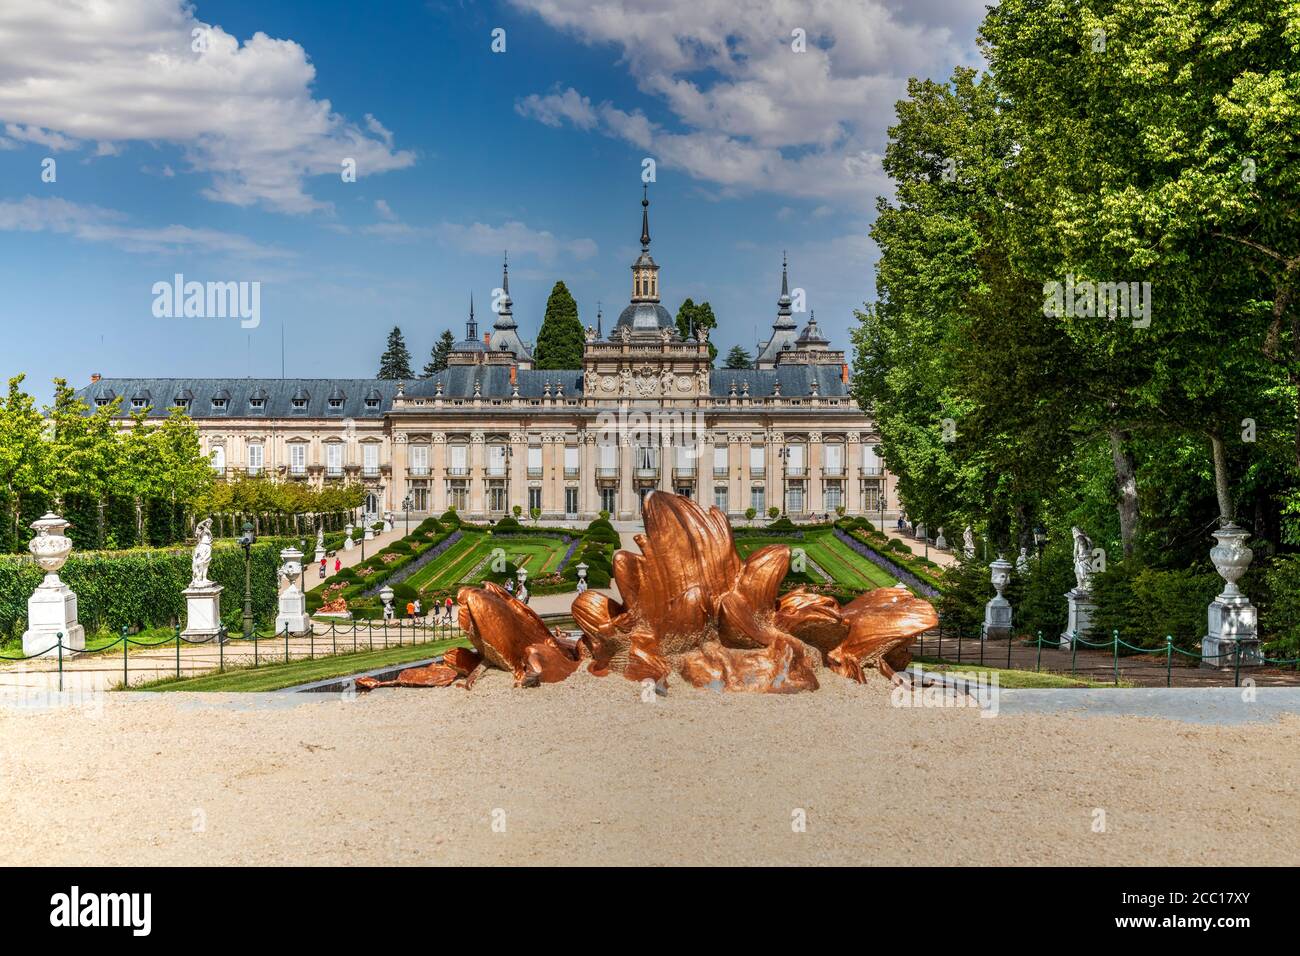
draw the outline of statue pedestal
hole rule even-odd
[[[186,627],[181,636],[188,640],[201,640],[218,636],[221,632],[220,609],[220,596],[223,590],[222,586],[217,584],[209,584],[201,586],[192,586],[183,590],[182,594],[186,597],[187,605]]]
[[[374,534],[372,527],[368,524],[367,524],[364,530],[363,538],[367,541],[373,540]]]
[[[318,566],[322,560],[326,558],[327,553],[323,546],[316,547],[314,563]]]
[[[305,595],[293,584],[279,595],[279,611],[275,623],[276,634],[282,635],[287,627],[291,635],[305,634],[311,625],[306,610]]]
[[[77,621],[77,599],[75,593],[52,573],[34,592],[28,602],[28,629],[24,632],[22,640],[24,655],[30,656],[47,652],[57,656],[58,634],[62,633],[65,653],[83,650],[85,646],[84,628]]]
[[[1004,597],[998,595],[987,602],[985,610],[985,618],[982,630],[982,640],[1010,638],[1012,630],[1012,607],[1009,601]]]
[[[1256,610],[1245,596],[1240,594],[1235,596],[1220,595],[1208,608],[1208,632],[1202,641],[1202,666],[1218,668],[1235,668],[1239,662],[1242,667],[1263,665],[1263,657],[1259,643]]]
[[[1065,631],[1060,636],[1060,646],[1064,648],[1070,647],[1076,634],[1086,640],[1092,625],[1092,618],[1097,606],[1092,602],[1090,592],[1076,588],[1066,593],[1068,608],[1068,619]]]

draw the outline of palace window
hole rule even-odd
[[[341,442],[331,442],[326,445],[326,460],[327,474],[333,476],[340,476],[343,472],[343,454],[344,448]]]
[[[528,513],[531,515],[542,508],[542,489],[538,487],[530,487],[528,490]]]
[[[289,445],[289,462],[291,474],[299,475],[305,473],[306,467],[306,457],[307,447],[305,442],[296,442]]]
[[[726,486],[716,486],[714,490],[714,505],[725,514],[728,510],[728,490]]]
[[[542,449],[540,445],[535,446],[529,445],[527,452],[527,473],[529,477],[539,477],[543,474],[542,453]]]
[[[247,469],[249,475],[259,475],[264,466],[264,447],[259,443],[248,444],[247,451]]]
[[[862,446],[862,470],[864,475],[869,476],[880,476],[883,472],[882,464],[878,455],[877,446],[864,443]]]
[[[454,444],[448,446],[449,458],[448,474],[452,476],[468,476],[468,446],[464,444]]]
[[[219,473],[224,471],[226,466],[225,461],[225,450],[223,446],[216,446],[211,449],[210,457],[213,470]]]
[[[804,514],[805,508],[804,486],[802,482],[791,482],[788,487],[786,493],[786,513],[794,515]]]
[[[757,444],[750,447],[750,475],[757,478],[765,475],[765,447]]]
[[[488,455],[488,475],[498,477],[507,475],[506,452],[506,446],[502,444],[492,444],[487,447]]]
[[[843,487],[842,482],[836,481],[831,482],[827,482],[824,489],[824,506],[827,511],[833,512],[843,505]]]
[[[566,445],[564,449],[564,467],[565,477],[577,477],[580,471],[579,460],[579,447],[575,445]]]
[[[504,481],[491,481],[488,486],[488,510],[497,513],[505,512],[507,508],[507,495]]]
[[[578,514],[579,490],[575,487],[567,487],[565,490],[565,508],[566,516],[574,517]]]
[[[751,487],[750,505],[758,515],[764,514],[766,510],[765,489],[761,486]]]
[[[363,474],[367,476],[376,476],[379,472],[379,447],[377,443],[372,442],[362,445],[363,465]]]
[[[425,476],[429,474],[429,445],[410,445],[410,471],[412,475],[418,475]]]
[[[844,472],[844,446],[840,444],[823,444],[823,451],[824,464],[823,469],[825,476],[842,476]]]
[[[468,504],[468,482],[464,480],[448,480],[447,485],[449,507],[455,508],[457,512],[466,512]]]
[[[728,475],[728,446],[724,444],[722,445],[715,445],[713,451],[713,473],[715,477],[722,477]]]
[[[605,487],[600,489],[601,503],[601,510],[614,514],[617,512],[616,493],[616,488]]]

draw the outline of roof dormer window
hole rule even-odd
[[[224,410],[227,406],[227,399],[215,397],[212,400],[212,406],[214,410]]]
[[[132,408],[136,410],[142,410],[148,407],[147,401],[142,398],[132,398]]]

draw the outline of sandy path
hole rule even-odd
[[[388,690],[350,700],[188,695],[106,695],[99,712],[0,713],[0,798],[7,810],[0,864],[557,863],[1284,864],[1300,860],[1300,717],[1252,725],[1202,726],[1148,718],[980,717],[972,710],[894,709],[880,681],[862,688],[826,673],[819,693],[788,696],[719,695],[674,684],[668,698],[644,703],[637,684],[579,674],[563,685],[515,691],[505,675],[493,671],[473,690]],[[797,810],[806,812],[807,832],[793,832]],[[1106,833],[1092,832],[1098,809],[1105,811]]]

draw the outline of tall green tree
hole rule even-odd
[[[549,296],[534,352],[535,367],[539,369],[576,369],[581,368],[585,337],[579,318],[577,305],[563,281],[557,281]]]
[[[430,360],[423,369],[423,378],[429,378],[438,372],[446,370],[450,356],[455,344],[454,336],[450,330],[444,330],[432,348]]]
[[[753,361],[748,351],[739,345],[735,345],[729,351],[725,360],[725,368],[730,369],[752,369]]]
[[[381,379],[394,380],[409,380],[413,378],[411,363],[411,355],[399,327],[394,327],[388,335],[386,348],[381,357],[377,377]]]
[[[717,321],[710,304],[706,301],[697,304],[689,297],[680,305],[674,322],[683,340],[695,335],[699,336],[700,330],[707,330],[710,336],[708,344],[709,354],[709,366],[713,367],[718,351],[710,335],[717,327]]]

